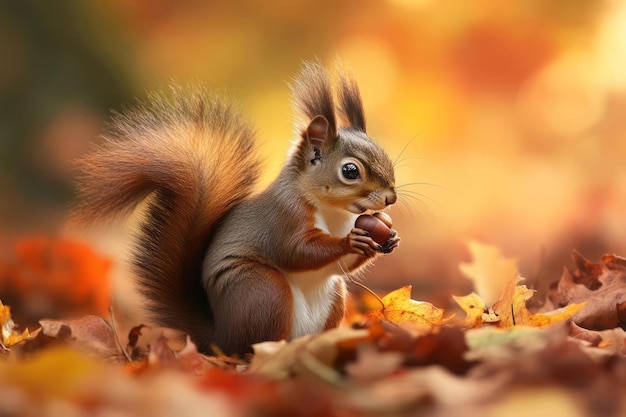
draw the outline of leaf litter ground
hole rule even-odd
[[[1,346],[0,367],[0,415],[23,416],[143,415],[290,416],[436,416],[449,415],[626,416],[626,259],[610,254],[593,263],[574,251],[575,269],[567,270],[532,311],[526,306],[539,295],[524,285],[515,261],[504,257],[497,248],[470,241],[471,263],[459,265],[461,272],[474,283],[474,293],[454,297],[461,313],[455,315],[429,303],[412,300],[410,285],[375,299],[369,311],[351,312],[343,327],[289,341],[265,342],[254,346],[254,354],[247,358],[225,357],[216,347],[214,356],[201,355],[189,339],[178,345],[161,335],[149,344],[143,342],[145,326],[138,324],[122,337],[117,333],[113,312],[107,313],[102,303],[109,263],[85,247],[39,239],[17,245],[25,253],[1,264],[0,294],[18,295],[36,279],[46,279],[52,291],[63,291],[64,309],[74,312],[74,319],[40,319],[30,330],[16,327],[9,305],[0,305]],[[62,287],[67,284],[68,276],[80,281],[80,294],[68,294]],[[42,261],[37,255],[45,246],[64,262]],[[45,313],[60,313],[53,302]],[[97,315],[78,313],[92,309]]]

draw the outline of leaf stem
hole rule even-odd
[[[385,305],[381,298],[372,290],[365,285],[350,278],[350,282],[360,287],[373,296],[381,305],[382,310],[386,309],[385,308]]]
[[[117,328],[113,311],[113,307],[111,304],[109,307],[109,312],[111,321],[111,325],[115,339],[119,347],[122,351],[124,355],[129,363],[133,361],[126,350],[121,343],[117,330]]]

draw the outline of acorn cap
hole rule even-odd
[[[383,222],[389,228],[393,227],[392,226],[392,220],[390,216],[386,213],[382,212],[377,212],[373,214],[373,215]]]

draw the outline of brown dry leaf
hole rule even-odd
[[[597,331],[593,331],[583,328],[579,326],[573,322],[569,322],[569,336],[576,339],[584,341],[595,347],[599,346],[603,339],[601,335]]]
[[[339,353],[339,345],[346,341],[363,340],[369,339],[370,335],[369,330],[340,327],[319,334],[304,336],[291,341],[267,342],[260,343],[253,346],[255,354],[247,371],[252,374],[261,375],[276,379],[285,378],[293,374],[306,375],[324,379],[328,378],[333,379],[340,377],[335,372],[333,367]]]
[[[422,408],[428,404],[439,406],[440,413],[431,414],[425,413],[423,415],[474,415],[467,413],[467,408],[474,404],[483,402],[494,398],[505,379],[498,375],[488,378],[477,379],[463,378],[452,374],[439,366],[430,366],[425,368],[407,369],[395,375],[375,381],[361,389],[348,393],[349,397],[359,410],[366,415],[421,415],[417,410],[425,411],[429,408]]]
[[[102,318],[97,316],[86,316],[82,318],[73,320],[40,320],[40,324],[44,335],[73,343],[86,348],[90,351],[106,357],[114,357],[118,355],[118,346],[116,342],[113,330],[109,324]]]
[[[429,303],[416,301],[411,299],[411,294],[412,286],[407,285],[384,296],[381,300],[384,306],[379,309],[367,312],[366,315],[370,320],[376,321],[385,320],[400,326],[415,334],[423,334],[428,333],[441,326],[443,319],[443,310],[436,307]]]
[[[602,263],[592,263],[574,251],[573,255],[577,268],[571,271],[564,269],[562,277],[548,297],[554,306],[558,307],[570,304],[587,302],[586,307],[574,315],[573,320],[582,327],[594,330],[610,329],[620,326],[623,321],[622,307],[626,302],[626,271],[623,266],[623,259],[614,255],[605,255],[602,259]]]
[[[346,367],[347,374],[356,381],[363,383],[375,381],[387,376],[400,369],[404,360],[404,355],[399,352],[379,352],[373,345],[362,345],[357,352],[357,360],[348,364]]]

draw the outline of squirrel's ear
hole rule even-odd
[[[321,150],[325,142],[329,141],[329,121],[323,116],[319,115],[314,117],[308,126],[305,132],[306,138],[313,148],[315,157],[310,163],[316,164],[321,161]]]

